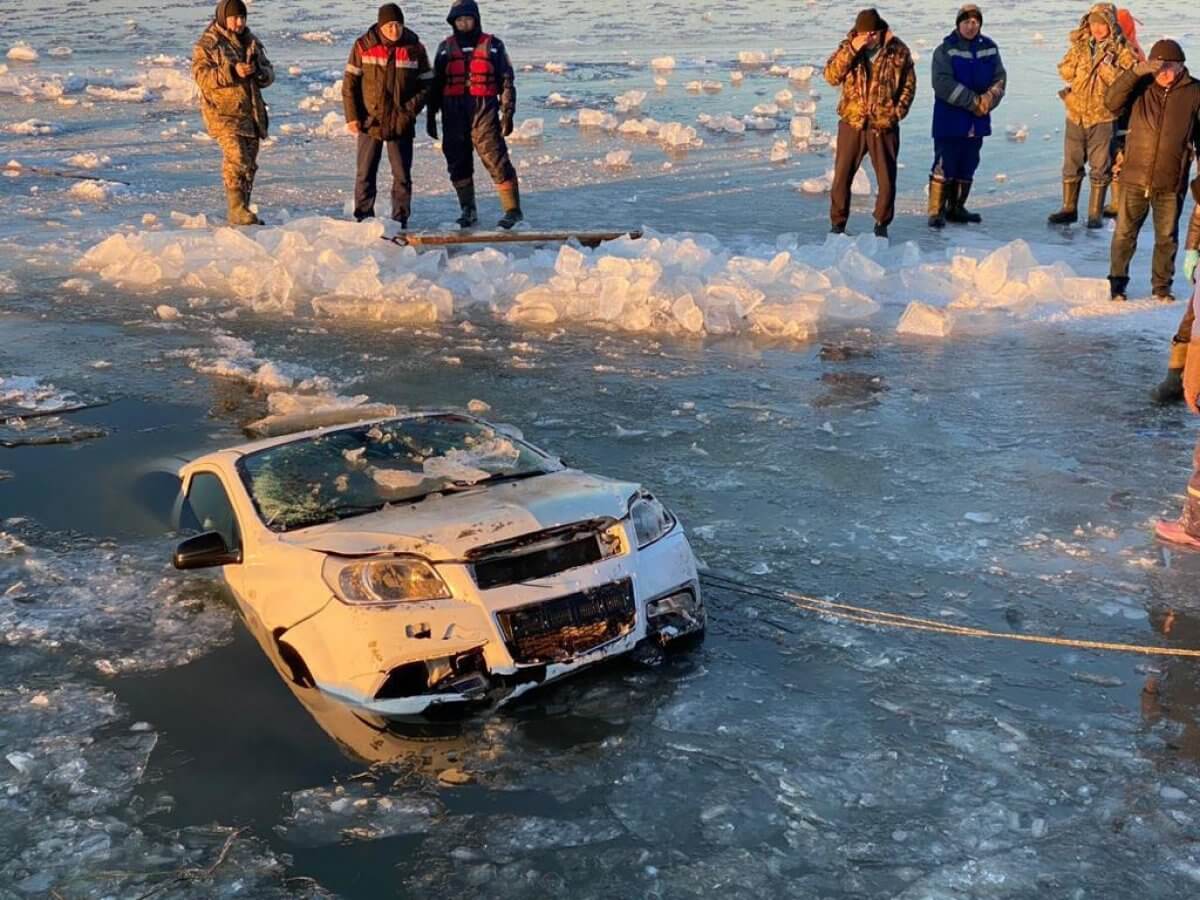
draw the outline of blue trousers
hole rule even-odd
[[[935,155],[930,177],[937,181],[960,181],[971,182],[979,165],[983,138],[979,137],[964,137],[960,138],[934,138]]]

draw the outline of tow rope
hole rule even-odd
[[[711,571],[704,571],[701,577],[708,586],[740,595],[786,602],[802,610],[862,624],[985,639],[995,639],[1073,648],[1162,656],[1200,658],[1200,649],[1174,648],[1087,640],[1008,632],[998,632],[974,627],[953,625],[942,622],[840,603],[775,587],[751,585]]]

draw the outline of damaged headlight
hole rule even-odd
[[[396,557],[361,559],[351,559],[328,556],[323,564],[322,577],[341,600],[353,605],[383,605],[426,600],[447,599],[452,596],[445,583],[429,563],[417,557]]]
[[[658,500],[648,493],[641,492],[630,499],[629,516],[632,523],[639,549],[646,547],[664,536],[674,528],[676,521],[674,517]]]

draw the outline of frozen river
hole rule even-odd
[[[1111,234],[1044,228],[1056,200],[1061,130],[1054,67],[1077,10],[1046,2],[985,6],[985,30],[1001,44],[1012,80],[975,189],[984,227],[927,234],[922,193],[930,156],[928,56],[952,23],[954,3],[881,11],[920,56],[921,97],[906,125],[899,215],[890,248],[869,239],[826,244],[828,197],[796,188],[830,168],[828,150],[791,140],[792,116],[810,115],[819,135],[835,128],[833,91],[771,70],[821,64],[851,17],[839,4],[762,2],[646,5],[615,16],[595,4],[507,2],[483,15],[516,57],[521,120],[542,118],[544,135],[514,148],[534,226],[648,226],[657,236],[591,253],[420,254],[392,249],[370,228],[339,225],[351,183],[351,142],[320,127],[341,101],[324,99],[359,28],[349,3],[255,3],[250,18],[282,77],[269,94],[278,141],[264,150],[257,199],[271,228],[252,239],[194,225],[222,220],[215,154],[185,93],[184,60],[207,12],[101,2],[53,20],[31,6],[0,0],[4,48],[26,40],[39,55],[0,74],[0,161],[21,163],[0,180],[0,440],[0,496],[0,897],[425,896],[554,897],[1194,897],[1200,886],[1200,675],[1195,662],[870,629],[803,614],[772,598],[709,587],[710,636],[699,651],[656,668],[614,664],[481,720],[389,728],[285,684],[236,618],[231,599],[212,579],[172,571],[160,475],[196,453],[241,440],[240,428],[268,408],[363,399],[414,407],[465,407],[473,398],[579,468],[645,483],[678,512],[703,563],[740,581],[999,631],[1200,649],[1199,560],[1165,551],[1150,538],[1154,519],[1177,513],[1195,434],[1186,412],[1146,404],[1180,308],[1096,300]],[[668,153],[658,140],[561,123],[584,108],[695,127],[703,146]],[[454,217],[439,153],[419,141],[415,227],[434,228]],[[744,117],[785,90],[817,111],[779,110],[779,132],[712,133],[697,116]],[[1189,5],[1171,1],[1142,11],[1144,40],[1169,32],[1200,55],[1196,33],[1178,30]],[[928,304],[940,337],[896,333],[910,302]],[[410,26],[436,45],[444,9],[407,9]],[[644,90],[640,113],[616,113],[615,96]],[[98,190],[30,167],[106,178]],[[734,85],[739,51],[766,55]],[[447,768],[469,773],[465,786],[439,782]],[[869,213],[856,205],[850,231],[867,230]],[[629,167],[596,165],[628,149]],[[652,71],[650,59],[671,55],[675,69]],[[46,134],[11,132],[36,119]]]

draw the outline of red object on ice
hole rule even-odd
[[[1200,541],[1188,533],[1179,521],[1164,521],[1157,522],[1155,529],[1155,536],[1161,540],[1177,546],[1192,550],[1200,550]]]
[[[1122,32],[1141,62],[1145,60],[1145,54],[1140,45],[1137,38],[1137,27],[1138,21],[1128,9],[1118,9],[1117,20]]]

